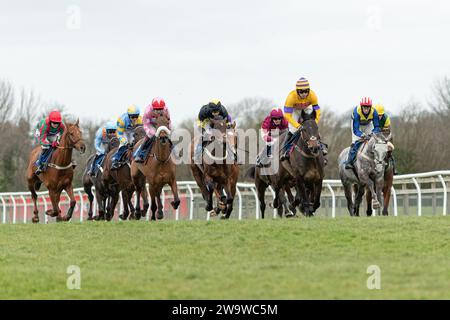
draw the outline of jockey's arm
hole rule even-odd
[[[300,125],[293,117],[293,112],[294,108],[293,107],[289,107],[285,106],[284,109],[284,116],[285,118],[288,122],[290,124],[296,128],[299,128],[300,126]]]
[[[319,123],[321,115],[321,110],[319,105],[314,105],[312,106],[314,111],[315,111],[316,118],[315,119],[317,124]]]
[[[354,114],[353,112],[352,126],[353,134],[359,137],[361,137],[363,136],[363,132],[360,129],[360,117],[358,113],[355,108]]]
[[[47,125],[44,123],[40,128],[39,130],[40,134],[39,142],[41,146],[46,148],[51,146],[51,142],[48,141],[48,134]]]
[[[373,133],[377,133],[381,132],[379,118],[378,114],[376,110],[374,110],[373,115],[373,127],[374,127],[372,131]]]
[[[95,148],[98,153],[104,153],[104,149],[102,143],[102,134],[103,128],[99,128],[96,134],[95,139]]]

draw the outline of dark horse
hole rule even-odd
[[[271,171],[276,169],[272,159],[271,167],[275,167],[274,168],[251,166],[247,171],[246,176],[254,179],[260,205],[261,216],[264,220],[266,207],[265,200],[265,191],[270,185],[274,189],[275,197],[273,203],[273,207],[277,209],[278,217],[282,217],[284,212],[286,217],[291,217],[295,215],[295,207],[288,207],[285,191],[287,193],[290,199],[292,199],[291,187],[295,187],[295,181],[286,169],[278,161],[278,169],[275,174]],[[279,141],[283,141],[286,133],[280,134]],[[274,152],[277,156],[280,153]]]
[[[91,166],[95,156],[93,153],[89,158],[86,164],[86,167],[83,173],[82,180],[83,186],[89,200],[88,220],[93,220],[93,204],[94,196],[92,192],[92,186],[96,187],[95,188],[96,199],[98,206],[99,217],[104,217],[106,209],[106,205],[108,200],[110,201],[108,190],[104,186],[102,178],[103,174],[104,162],[103,160],[102,167],[97,170],[96,175],[92,177],[93,176],[88,175],[88,171]],[[117,137],[113,137],[109,142],[106,150],[105,151],[105,157],[108,152],[114,148],[118,147],[119,141]]]
[[[137,197],[139,202],[140,194],[146,195],[145,182],[142,184],[142,178],[148,182],[151,201],[151,212],[152,210],[151,220],[156,220],[155,215],[156,211],[158,211],[157,219],[161,219],[164,217],[163,210],[163,204],[161,200],[161,195],[164,185],[168,184],[171,188],[174,198],[171,203],[172,207],[176,210],[180,204],[180,200],[178,195],[176,179],[176,166],[171,156],[172,146],[170,139],[169,120],[166,116],[162,115],[156,119],[156,126],[157,130],[155,134],[155,140],[147,158],[144,163],[138,163],[133,161],[131,165],[131,175],[136,188]],[[134,146],[135,152],[143,142],[143,139]],[[144,206],[148,207],[148,203],[144,197]]]
[[[236,124],[229,125],[225,124],[227,120],[217,116],[215,119],[211,119],[211,126],[215,132],[214,136],[210,136],[206,144],[202,158],[202,164],[197,165],[194,160],[194,141],[191,142],[191,167],[192,173],[202,193],[203,199],[207,202],[206,211],[213,214],[221,212],[225,214],[222,218],[227,219],[229,218],[233,209],[233,204],[239,172],[239,168],[236,161],[236,147],[237,139],[235,130]],[[220,198],[220,202],[224,204],[221,208],[217,208],[213,212],[213,192]],[[210,150],[212,146],[213,150]]]
[[[112,158],[117,151],[117,148],[112,149],[106,156],[104,163],[103,180],[104,185],[109,191],[111,195],[111,202],[110,207],[106,215],[107,220],[112,219],[118,200],[120,191],[122,193],[122,197],[124,212],[118,216],[121,220],[131,219],[135,219],[135,211],[139,210],[140,213],[140,208],[135,208],[132,204],[132,196],[135,190],[135,186],[133,183],[131,176],[131,164],[133,145],[145,136],[145,132],[142,126],[137,126],[134,130],[134,141],[125,154],[125,164],[115,170],[111,170],[112,162]],[[145,177],[139,182],[145,186]],[[145,202],[147,195],[146,193],[142,193]],[[145,213],[148,207],[143,209]]]
[[[39,222],[37,202],[37,192],[43,182],[49,192],[52,204],[52,209],[47,210],[46,214],[52,217],[56,217],[57,221],[68,221],[71,219],[76,203],[73,191],[72,183],[74,170],[75,165],[72,160],[72,152],[74,148],[84,154],[86,147],[82,137],[82,133],[79,127],[79,120],[75,123],[65,123],[65,130],[60,139],[60,144],[50,157],[47,170],[38,175],[40,176],[35,175],[36,167],[35,163],[38,158],[41,151],[40,145],[31,151],[30,159],[27,171],[27,175],[28,187],[31,192],[34,205],[34,216],[32,219],[33,223]],[[67,214],[62,218],[61,211],[59,207],[60,195],[64,189],[70,198],[70,206]]]
[[[299,135],[297,140],[290,155],[290,164],[285,167],[296,180],[296,187],[297,193],[295,205],[299,205],[301,211],[306,216],[313,216],[315,212],[320,206],[320,200],[324,175],[324,158],[320,146],[319,138],[320,136],[314,113],[310,115],[303,112],[301,126],[294,135]],[[283,166],[286,164],[282,162]]]
[[[392,137],[390,129],[383,129],[382,134],[387,137],[388,135],[390,143],[386,159],[386,164],[384,172],[384,183],[382,193],[383,191],[383,208],[382,213],[384,216],[388,216],[388,211],[390,200],[393,183],[394,177],[394,168],[393,157],[392,153],[395,148],[392,142]],[[370,191],[366,187],[367,216],[371,216],[373,212],[372,209],[372,195]]]

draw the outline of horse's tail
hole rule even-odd
[[[255,179],[256,173],[256,165],[255,167],[254,165],[250,167],[246,172],[245,177],[253,179]]]

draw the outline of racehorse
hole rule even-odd
[[[180,203],[178,193],[176,179],[176,166],[171,156],[172,146],[170,139],[169,120],[165,115],[161,115],[156,120],[156,128],[155,139],[148,156],[143,163],[132,162],[131,167],[131,173],[132,179],[135,185],[138,199],[141,193],[146,195],[145,180],[149,183],[149,191],[151,199],[151,212],[152,210],[151,220],[156,220],[155,214],[158,210],[157,218],[161,220],[164,216],[163,209],[163,204],[161,200],[161,195],[164,185],[168,184],[171,188],[174,198],[170,205],[176,210]],[[142,140],[135,145],[133,152],[136,152],[144,140]],[[144,207],[146,202],[146,198],[144,198]],[[142,177],[144,177],[144,183],[142,183]],[[148,206],[148,200],[146,205]]]
[[[273,207],[277,209],[278,217],[282,217],[284,212],[286,217],[291,217],[295,215],[295,208],[289,208],[285,194],[285,191],[288,195],[289,199],[293,199],[293,195],[291,193],[291,187],[295,187],[295,181],[285,168],[280,164],[276,173],[274,174],[263,174],[264,168],[257,166],[252,166],[247,170],[246,177],[254,178],[255,186],[257,191],[261,214],[262,219],[264,219],[266,205],[265,202],[265,191],[270,185],[274,189],[275,197],[273,203]],[[284,141],[285,133],[281,134],[278,141]]]
[[[95,188],[96,199],[98,206],[99,217],[103,217],[106,211],[106,204],[108,200],[111,201],[108,190],[104,186],[102,178],[103,173],[104,161],[103,161],[102,165],[96,172],[95,176],[88,175],[88,171],[91,166],[95,156],[93,153],[89,158],[86,164],[86,167],[82,177],[82,181],[84,189],[88,197],[89,203],[88,220],[93,220],[93,204],[94,196],[92,192],[92,186],[96,187]],[[117,137],[113,137],[109,142],[107,147],[105,151],[105,157],[108,152],[114,148],[118,147],[119,141]]]
[[[75,123],[65,123],[65,130],[60,139],[60,144],[53,152],[48,161],[48,166],[46,170],[37,176],[35,172],[37,168],[35,164],[41,152],[41,146],[35,148],[31,151],[29,164],[27,170],[27,177],[28,187],[31,193],[34,206],[34,215],[32,219],[33,224],[39,222],[37,202],[37,193],[42,183],[47,187],[52,204],[52,208],[44,212],[51,217],[56,217],[56,221],[68,221],[71,219],[76,203],[73,191],[72,183],[75,164],[72,160],[72,152],[74,148],[84,154],[86,148],[79,125],[79,120]],[[60,197],[62,190],[66,191],[70,199],[70,206],[67,213],[63,218],[59,207]]]
[[[296,180],[296,187],[297,193],[294,206],[299,205],[301,211],[306,216],[313,216],[315,212],[320,206],[320,200],[322,189],[322,185],[324,177],[324,158],[320,146],[318,125],[315,120],[315,112],[309,115],[302,111],[302,118],[301,127],[294,133],[298,138],[289,157],[289,164],[285,167]],[[285,162],[281,163],[285,166]]]
[[[191,171],[202,193],[203,199],[207,202],[206,209],[209,213],[217,213],[221,212],[225,214],[221,218],[228,219],[233,209],[233,204],[239,172],[239,168],[236,161],[236,150],[237,138],[235,130],[236,123],[227,126],[226,119],[219,116],[211,120],[211,126],[214,130],[214,134],[207,137],[207,141],[202,156],[202,164],[197,165],[194,160],[194,151],[195,141],[191,140]],[[220,202],[225,204],[223,208],[217,208],[213,212],[213,193],[220,197]],[[210,151],[210,147],[214,148]]]
[[[392,153],[395,148],[393,144],[392,144],[391,149],[392,150],[388,150],[386,161],[387,163],[385,167],[384,176],[384,183],[382,193],[383,191],[383,207],[382,214],[387,217],[393,183],[394,177],[394,168],[393,157]],[[367,216],[372,216],[372,195],[366,187]],[[383,129],[382,133],[386,136],[391,137],[388,141],[392,143],[392,138],[390,129]]]
[[[132,203],[132,196],[135,190],[135,186],[133,183],[131,176],[131,162],[134,144],[136,143],[145,136],[145,129],[141,126],[137,126],[134,130],[134,138],[133,142],[129,147],[124,156],[125,161],[122,166],[115,170],[111,170],[112,164],[112,159],[119,148],[112,149],[106,156],[104,161],[103,182],[105,186],[111,195],[111,202],[109,210],[106,214],[106,219],[111,220],[114,214],[115,208],[117,204],[120,192],[122,192],[122,197],[124,212],[119,215],[120,220],[135,219],[135,212],[136,210]],[[143,192],[142,196],[146,199],[147,195]],[[145,183],[145,179],[139,183]],[[143,212],[146,212],[145,207]]]
[[[366,139],[358,152],[354,165],[355,171],[351,169],[345,169],[345,162],[350,148],[347,148],[342,151],[338,158],[340,178],[344,187],[348,210],[351,216],[359,216],[359,209],[365,189],[368,188],[372,198],[372,207],[379,210],[382,199],[381,194],[383,188],[386,163],[386,158],[389,150],[393,151],[393,146],[389,141],[390,137],[386,138],[382,133],[375,133],[370,136],[369,140]],[[355,195],[353,201],[353,191]]]

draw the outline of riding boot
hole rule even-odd
[[[118,169],[120,166],[120,161],[124,153],[127,149],[127,145],[123,145],[121,146],[120,146],[113,158],[112,163],[111,169]]]
[[[269,159],[273,158],[272,149],[272,145],[267,145],[266,150],[267,158],[269,158]]]
[[[290,132],[288,132],[285,137],[281,150],[282,152],[281,161],[284,161],[289,159],[289,153],[292,147],[292,141],[293,134]]]
[[[38,175],[44,171],[45,171],[47,167],[47,163],[50,157],[52,150],[50,147],[48,148],[43,148],[41,154],[36,162],[37,168],[35,174]]]
[[[202,160],[203,148],[203,142],[201,141],[196,145],[194,153],[194,163],[200,164]]]
[[[90,176],[95,176],[95,169],[97,160],[99,155],[97,154],[96,154],[93,160],[89,169],[88,174]]]
[[[348,154],[348,158],[347,159],[344,163],[345,165],[345,169],[354,169],[354,165],[353,164],[356,158],[357,152],[359,148],[360,144],[361,143],[356,142],[352,144]]]
[[[326,156],[328,153],[328,145],[320,141],[319,140],[320,146],[320,147],[324,156]]]
[[[140,147],[138,151],[138,153],[136,157],[135,156],[135,161],[138,163],[143,163],[145,160],[147,156],[148,152],[151,148],[155,139],[154,135],[153,137],[150,138],[146,137],[144,141]]]

